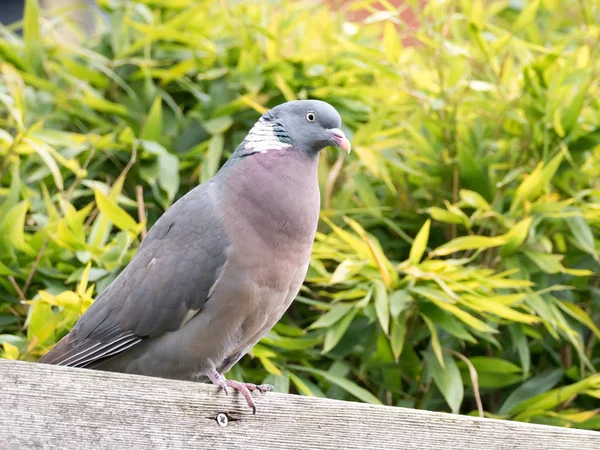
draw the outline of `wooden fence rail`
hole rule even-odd
[[[183,448],[190,449],[370,449],[481,449],[600,450],[600,433],[595,432],[408,409],[274,393],[256,394],[258,413],[253,417],[243,398],[236,393],[228,396],[212,385],[11,361],[0,359],[0,449],[139,449]]]

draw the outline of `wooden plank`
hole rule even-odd
[[[254,417],[239,394],[226,395],[214,386],[202,384],[4,360],[0,360],[0,449],[156,449],[165,448],[222,449],[358,449],[485,449],[600,450],[600,433],[589,431],[478,418],[408,409],[273,393],[256,394],[257,413]],[[226,426],[218,425],[216,418],[220,412],[230,417]]]

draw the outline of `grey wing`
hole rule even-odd
[[[217,209],[218,188],[211,181],[199,186],[175,203],[153,226],[130,263],[106,290],[96,300],[76,324],[72,331],[55,346],[40,362],[79,367],[86,367],[129,349],[148,337],[154,337],[179,328],[203,307],[219,274],[219,270],[225,263],[228,244]]]

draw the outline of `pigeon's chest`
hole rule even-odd
[[[256,155],[254,161],[248,161],[243,170],[232,173],[231,183],[228,187],[228,226],[230,230],[231,250],[237,254],[237,260],[254,280],[265,288],[284,294],[287,290],[299,288],[307,269],[318,222],[320,199],[318,186],[316,161],[288,159],[276,154],[272,160],[259,159],[270,155]]]

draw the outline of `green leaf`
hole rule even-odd
[[[157,96],[152,105],[148,114],[141,133],[141,138],[145,140],[152,141],[161,142],[163,135],[162,100],[160,96]]]
[[[413,264],[418,264],[422,257],[426,249],[427,244],[429,237],[430,227],[431,221],[428,219],[421,228],[416,237],[411,247],[409,258],[409,261]]]
[[[499,358],[480,356],[475,356],[470,358],[471,362],[476,369],[478,373],[489,372],[491,373],[504,374],[521,373],[521,368],[509,361]]]
[[[452,412],[456,414],[459,412],[464,396],[464,389],[462,379],[456,363],[452,357],[446,353],[443,354],[443,363],[440,364],[438,358],[434,357],[430,352],[426,352],[425,357],[428,367],[431,371],[436,385],[442,394]]]
[[[509,324],[508,327],[514,345],[517,349],[521,363],[522,371],[525,377],[529,374],[531,364],[531,359],[529,346],[527,340],[524,330],[524,326],[520,324]]]
[[[582,83],[573,99],[568,103],[562,115],[562,124],[567,135],[571,133],[577,124],[577,120],[581,113],[586,99],[589,94],[589,88],[590,82],[589,80],[584,83]]]
[[[537,12],[541,2],[541,0],[532,0],[522,11],[518,18],[516,20],[513,25],[513,32],[516,33],[526,28],[535,20]]]
[[[293,369],[310,373],[323,378],[327,381],[338,386],[365,403],[378,404],[382,404],[380,400],[365,389],[357,385],[348,379],[334,375],[326,371],[299,366],[289,366]]]
[[[221,116],[207,121],[201,122],[206,131],[212,135],[222,135],[233,125],[234,121],[231,116]]]
[[[61,314],[53,310],[53,306],[51,304],[38,300],[37,300],[32,303],[30,313],[29,311],[27,334],[28,340],[36,339],[39,344],[43,345],[53,341],[51,339],[57,330],[57,329],[61,319]]]
[[[312,324],[307,328],[312,329],[327,327],[331,326],[337,322],[350,311],[353,307],[352,305],[342,304],[336,304],[331,309],[321,316]]]
[[[431,319],[423,314],[420,314],[430,332],[431,336],[431,346],[436,357],[439,363],[443,367],[445,367],[441,346],[435,325]]]
[[[12,276],[16,275],[16,272],[15,272],[0,261],[0,276],[5,276],[12,275]],[[1,227],[0,230],[2,229]]]
[[[29,138],[25,138],[24,142],[31,146],[37,153],[49,169],[51,174],[58,189],[62,191],[64,187],[63,178],[57,163],[56,162],[51,153],[51,150],[48,145],[41,141],[34,139]]]
[[[487,201],[478,193],[474,191],[463,189],[459,190],[459,194],[461,201],[474,208],[484,211],[490,211],[491,207]]]
[[[522,381],[521,369],[517,366],[508,361],[498,358],[478,356],[470,358],[471,362],[478,373],[478,378],[479,386],[483,388],[499,388],[511,385]],[[461,361],[459,367],[466,384],[471,384],[471,379],[466,364]]]
[[[549,274],[553,274],[562,272],[564,268],[561,263],[563,256],[559,255],[548,254],[536,252],[525,251],[524,254],[532,261],[543,271]]]
[[[322,397],[322,398],[326,397],[315,385],[311,383],[306,379],[304,377],[298,376],[290,372],[289,375],[290,379],[295,386],[301,394],[308,396],[317,397]]]
[[[337,322],[326,331],[325,338],[322,353],[326,353],[333,349],[339,342],[346,332],[348,328],[352,322],[357,312],[357,308],[352,308],[342,319]]]
[[[208,151],[204,158],[202,167],[201,178],[201,182],[204,182],[211,178],[217,171],[219,167],[224,147],[224,138],[222,134],[214,134],[209,141]]]
[[[506,415],[510,414],[514,408],[522,402],[542,393],[549,391],[563,378],[563,371],[559,368],[554,368],[541,373],[531,378],[515,389],[506,399],[498,411],[498,415]]]
[[[577,382],[542,393],[520,403],[511,409],[511,414],[520,413],[514,420],[525,419],[531,416],[532,412],[535,414],[542,410],[549,410],[566,401],[572,397],[583,393],[589,389],[600,386],[600,374],[596,374]]]
[[[179,188],[180,183],[179,170],[179,161],[177,157],[167,152],[167,151],[163,146],[156,142],[152,141],[141,141],[144,148],[148,152],[158,156],[158,182],[162,189],[167,193],[168,203],[163,206],[168,207],[173,200]]]
[[[457,338],[463,340],[473,343],[477,343],[473,336],[467,331],[460,321],[455,320],[454,316],[448,312],[438,307],[432,303],[424,303],[419,306],[420,311],[428,317],[438,326]]]
[[[382,328],[387,335],[389,333],[390,305],[387,290],[385,284],[379,280],[375,280],[373,284],[374,284],[374,301],[376,313]]]
[[[138,226],[137,222],[125,211],[117,205],[114,201],[104,194],[98,189],[94,189],[95,200],[98,207],[101,212],[106,215],[107,219],[120,229],[123,230],[136,230]]]
[[[8,194],[4,196],[0,205],[0,225],[9,210],[17,204],[20,198],[21,181],[20,172],[20,164],[13,164],[11,168],[11,182]]]
[[[406,309],[410,303],[414,301],[408,290],[404,289],[395,291],[391,294],[389,298],[390,306],[390,312],[393,318],[398,317],[400,313]]]
[[[397,363],[404,347],[406,332],[406,315],[403,313],[398,316],[392,319],[391,330],[390,342],[393,355]]]
[[[281,393],[289,393],[290,379],[290,374],[286,371],[281,371],[281,375],[277,376],[272,374],[270,374],[262,381],[266,384],[270,384],[274,386],[274,391]]]
[[[454,303],[454,300],[448,296],[448,294],[441,290],[424,286],[422,287],[416,287],[411,289],[410,291],[417,294],[422,296],[436,303]]]
[[[431,207],[427,210],[431,217],[435,220],[439,222],[446,223],[461,224],[465,224],[465,217],[461,215],[455,213],[438,207]]]
[[[31,250],[30,246],[26,243],[24,229],[26,216],[30,206],[29,200],[23,200],[12,207],[5,216],[3,221],[0,225],[0,235],[2,238],[0,241],[0,249],[8,247],[9,249],[14,248],[23,251],[29,251]]]
[[[580,216],[576,216],[574,217],[567,217],[565,220],[576,242],[580,248],[588,253],[598,260],[598,255],[596,251],[594,237],[590,227],[586,221]]]
[[[26,60],[35,73],[39,74],[43,73],[43,52],[41,39],[40,22],[40,9],[38,0],[26,0],[25,4],[23,24],[23,32],[27,57]]]

